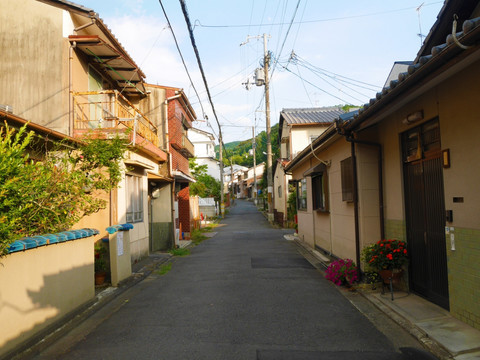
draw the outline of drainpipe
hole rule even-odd
[[[76,48],[76,43],[75,41],[70,45],[69,50],[69,135],[73,137],[74,125],[73,106],[73,49]]]
[[[378,151],[378,164],[379,204],[379,211],[381,240],[385,237],[384,216],[383,182],[382,149],[381,144],[367,141],[357,140],[353,138],[353,133],[346,134],[343,130],[337,129],[338,133],[344,136],[346,141],[351,143],[351,152],[354,182],[354,206],[355,228],[355,237],[356,257],[357,265],[360,275],[360,239],[359,226],[358,203],[358,181],[357,164],[355,152],[355,144],[359,144],[376,147]]]
[[[175,188],[176,184],[175,179],[173,175],[172,162],[172,155],[169,149],[169,145],[170,139],[169,141],[168,126],[168,102],[174,99],[181,97],[181,94],[180,94],[165,99],[164,104],[164,120],[163,124],[164,132],[164,150],[168,153],[169,169],[169,175],[174,179],[171,185],[172,186],[171,193],[171,207],[172,229],[172,249],[175,248],[176,229],[175,216]]]

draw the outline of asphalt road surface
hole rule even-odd
[[[273,229],[251,202],[237,201],[219,227],[215,236],[192,248],[189,256],[174,259],[171,271],[164,275],[153,273],[143,281],[123,293],[59,342],[44,350],[36,359],[130,359],[261,360],[432,359],[412,337],[370,305],[360,295],[348,294],[331,283],[301,255],[295,243],[284,239],[283,235],[292,231]],[[408,348],[402,354],[400,347]]]

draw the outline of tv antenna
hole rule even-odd
[[[424,5],[424,2],[416,8],[416,10],[418,14],[419,29],[419,33],[417,34],[420,38],[420,48],[423,44],[423,40],[426,36],[422,34],[421,24],[421,20],[420,13],[421,9]]]

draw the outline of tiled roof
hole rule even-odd
[[[305,108],[283,109],[280,114],[280,118],[283,118],[286,123],[290,125],[317,124],[331,124],[337,118],[345,112],[337,107],[324,107],[322,108]]]

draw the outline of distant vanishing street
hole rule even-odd
[[[251,202],[237,201],[219,227],[216,235],[191,249],[191,255],[175,259],[171,271],[164,275],[153,273],[143,281],[125,292],[103,308],[72,334],[43,352],[35,359],[133,359],[258,360],[401,359],[420,359],[402,354],[398,348],[402,346],[420,348],[416,341],[365,302],[360,295],[350,294],[346,297],[330,282],[301,255],[295,243],[285,240],[283,235],[292,231],[273,229]],[[383,324],[385,334],[378,330],[363,312]],[[354,299],[354,307],[347,297]]]

